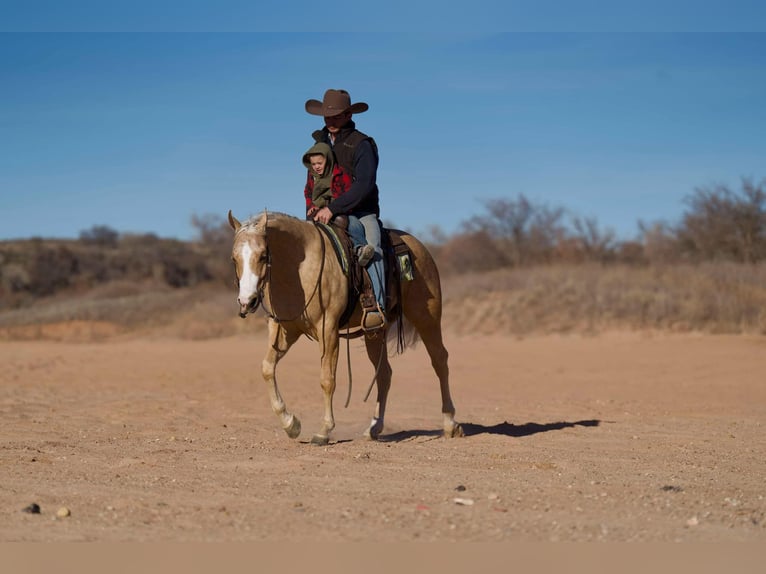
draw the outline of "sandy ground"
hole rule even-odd
[[[263,334],[210,341],[147,339],[100,343],[0,342],[0,541],[412,541],[766,541],[766,337],[618,334],[589,337],[447,337],[454,399],[467,437],[449,440],[439,437],[441,421],[438,385],[422,346],[393,359],[394,379],[383,440],[372,443],[361,438],[374,405],[361,401],[373,373],[358,342],[352,343],[354,389],[350,407],[343,409],[347,386],[346,365],[340,367],[333,442],[324,448],[307,444],[321,417],[317,346],[301,340],[281,364],[277,375],[288,407],[301,418],[304,433],[295,442],[284,434],[271,410],[259,373],[265,342]],[[22,511],[33,502],[41,506],[39,515]],[[70,510],[70,517],[56,517],[62,506]]]

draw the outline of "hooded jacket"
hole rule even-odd
[[[351,176],[336,163],[334,153],[328,144],[320,142],[311,147],[303,156],[302,160],[304,165],[308,168],[307,180],[304,190],[307,212],[313,206],[321,208],[327,206],[334,200],[346,192],[352,185]],[[316,174],[311,167],[310,156],[320,154],[325,157],[325,167],[322,174]]]

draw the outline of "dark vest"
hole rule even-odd
[[[368,140],[371,144],[376,157],[378,157],[378,149],[374,139],[359,131],[354,128],[347,128],[341,130],[338,134],[334,145],[331,144],[334,152],[337,163],[354,178],[354,157],[356,146],[364,140]],[[317,130],[311,135],[316,142],[324,142],[330,144],[329,133],[325,130]]]

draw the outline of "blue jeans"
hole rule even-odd
[[[381,309],[385,311],[385,278],[383,254],[381,243],[381,228],[376,214],[370,214],[358,218],[355,216],[349,216],[349,232],[352,226],[351,220],[353,219],[363,226],[364,236],[367,240],[362,243],[368,243],[374,246],[375,250],[375,254],[371,262],[368,267],[368,271],[371,281],[376,300]]]
[[[352,239],[353,245],[355,246],[365,245],[367,242],[365,235],[365,229],[358,217],[352,215],[348,215],[348,232]]]

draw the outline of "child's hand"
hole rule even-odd
[[[319,209],[314,216],[314,221],[318,221],[321,223],[328,224],[333,217],[333,213],[326,207],[322,207],[324,208]]]

